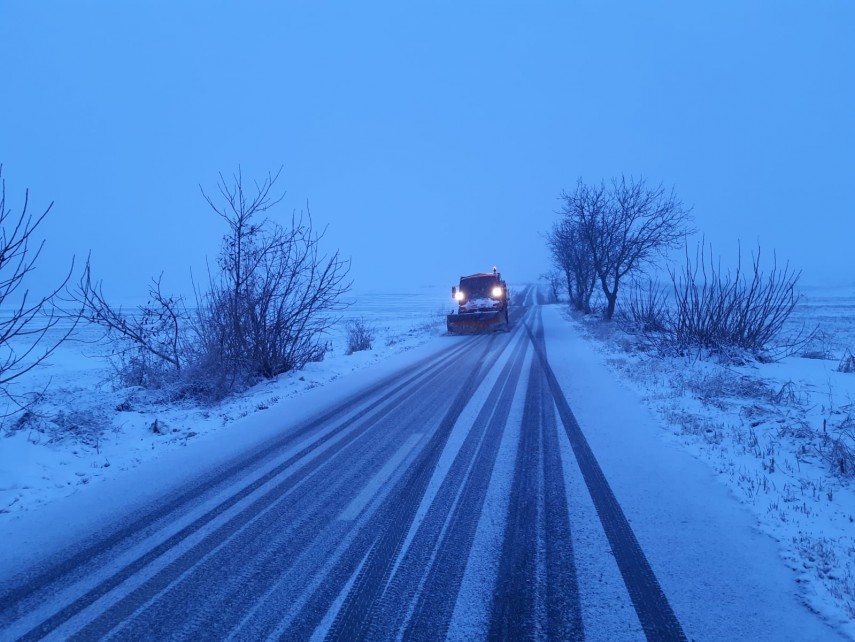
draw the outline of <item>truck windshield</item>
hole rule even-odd
[[[473,299],[490,298],[492,290],[498,283],[497,279],[491,276],[482,277],[460,280],[460,288],[464,293],[468,299],[473,300]]]

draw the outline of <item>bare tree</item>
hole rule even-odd
[[[74,270],[74,258],[65,277],[55,288],[41,295],[32,296],[26,284],[28,275],[33,272],[44,245],[44,240],[35,245],[35,232],[52,208],[53,202],[39,215],[29,214],[29,193],[26,189],[20,212],[15,214],[7,207],[5,181],[0,163],[0,284],[0,392],[18,409],[28,407],[28,402],[22,395],[14,394],[10,389],[10,384],[44,362],[73,332],[79,319],[79,314],[62,311],[55,306],[56,299],[65,288]]]
[[[559,301],[559,295],[562,288],[562,283],[563,275],[559,270],[554,269],[540,275],[539,279],[546,281],[549,288],[549,293],[547,299],[549,303],[555,303]]]
[[[320,249],[323,233],[314,230],[310,213],[293,214],[288,227],[259,217],[282,199],[272,194],[279,174],[269,174],[264,181],[247,190],[240,171],[228,181],[221,174],[218,189],[220,197],[216,202],[201,190],[212,210],[227,222],[230,232],[224,237],[218,262],[219,274],[209,278],[208,292],[200,297],[199,314],[193,324],[206,362],[230,374],[235,382],[274,376],[322,358],[327,347],[321,336],[337,319],[335,313],[342,309],[341,298],[351,287],[347,279],[350,264],[335,253],[325,256]]]
[[[588,186],[579,179],[576,189],[573,193],[563,192],[561,196],[563,203],[561,211],[563,218],[556,223],[547,238],[554,265],[565,275],[568,293],[572,304],[578,310],[587,314],[591,312],[591,299],[597,280],[598,274],[582,221],[599,220],[608,206],[608,199],[604,185]]]
[[[689,212],[673,192],[667,192],[661,184],[650,189],[643,178],[627,180],[624,176],[612,181],[612,188],[607,194],[604,186],[589,188],[580,181],[574,194],[564,194],[566,215],[578,225],[579,233],[586,244],[596,275],[607,301],[605,319],[612,319],[622,279],[638,271],[666,250],[678,246],[690,231],[688,227],[690,219]],[[598,195],[596,206],[580,207],[578,202],[593,201],[592,192]]]

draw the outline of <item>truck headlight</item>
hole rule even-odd
[[[495,298],[501,298],[503,294],[503,290],[501,287],[497,286],[492,289],[492,296]]]
[[[464,300],[465,296],[463,292],[459,290],[455,292],[454,298],[459,302]]]

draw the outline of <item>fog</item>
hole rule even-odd
[[[497,267],[510,282],[531,282],[550,267],[542,236],[555,219],[561,189],[571,189],[579,177],[595,182],[625,173],[670,186],[693,211],[697,230],[724,255],[758,244],[800,270],[806,283],[855,283],[851,245],[855,224],[855,117],[855,9],[851,3],[751,2],[730,1],[705,4],[671,2],[437,3],[160,2],[3,3],[0,7],[0,56],[4,63],[0,109],[0,151],[9,207],[17,208],[29,187],[31,212],[56,204],[40,230],[47,243],[32,284],[51,282],[73,256],[90,258],[107,294],[125,300],[144,294],[148,279],[163,272],[166,289],[189,293],[191,269],[197,279],[215,258],[225,226],[201,198],[200,187],[215,193],[219,171],[229,176],[240,167],[247,181],[283,169],[279,184],[286,196],[270,217],[288,222],[293,211],[310,210],[317,229],[326,229],[325,248],[351,258],[355,290],[398,291],[454,283],[459,275]]]

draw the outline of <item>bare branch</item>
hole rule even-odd
[[[135,313],[128,313],[111,305],[104,294],[102,284],[92,282],[90,269],[88,264],[73,296],[83,307],[86,319],[91,323],[101,327],[114,345],[114,353],[121,360],[133,362],[135,368],[130,368],[135,374],[127,384],[151,386],[156,382],[147,379],[163,367],[149,362],[153,359],[160,364],[165,364],[175,377],[179,376],[183,366],[181,321],[187,317],[182,298],[164,295],[161,288],[162,276],[153,280],[149,288],[149,299],[145,305],[139,305]]]
[[[52,208],[53,203],[49,204],[41,214],[34,216],[28,213],[29,193],[25,190],[23,205],[17,215],[7,208],[5,180],[2,175],[3,167],[0,163],[0,307],[5,311],[0,318],[0,392],[19,409],[27,407],[29,403],[23,396],[12,392],[11,384],[46,361],[74,331],[80,317],[79,312],[67,312],[57,308],[57,299],[66,287],[74,270],[75,264],[73,257],[65,278],[48,293],[33,297],[26,287],[27,276],[34,270],[44,245],[43,240],[35,246],[30,245],[38,228]]]

